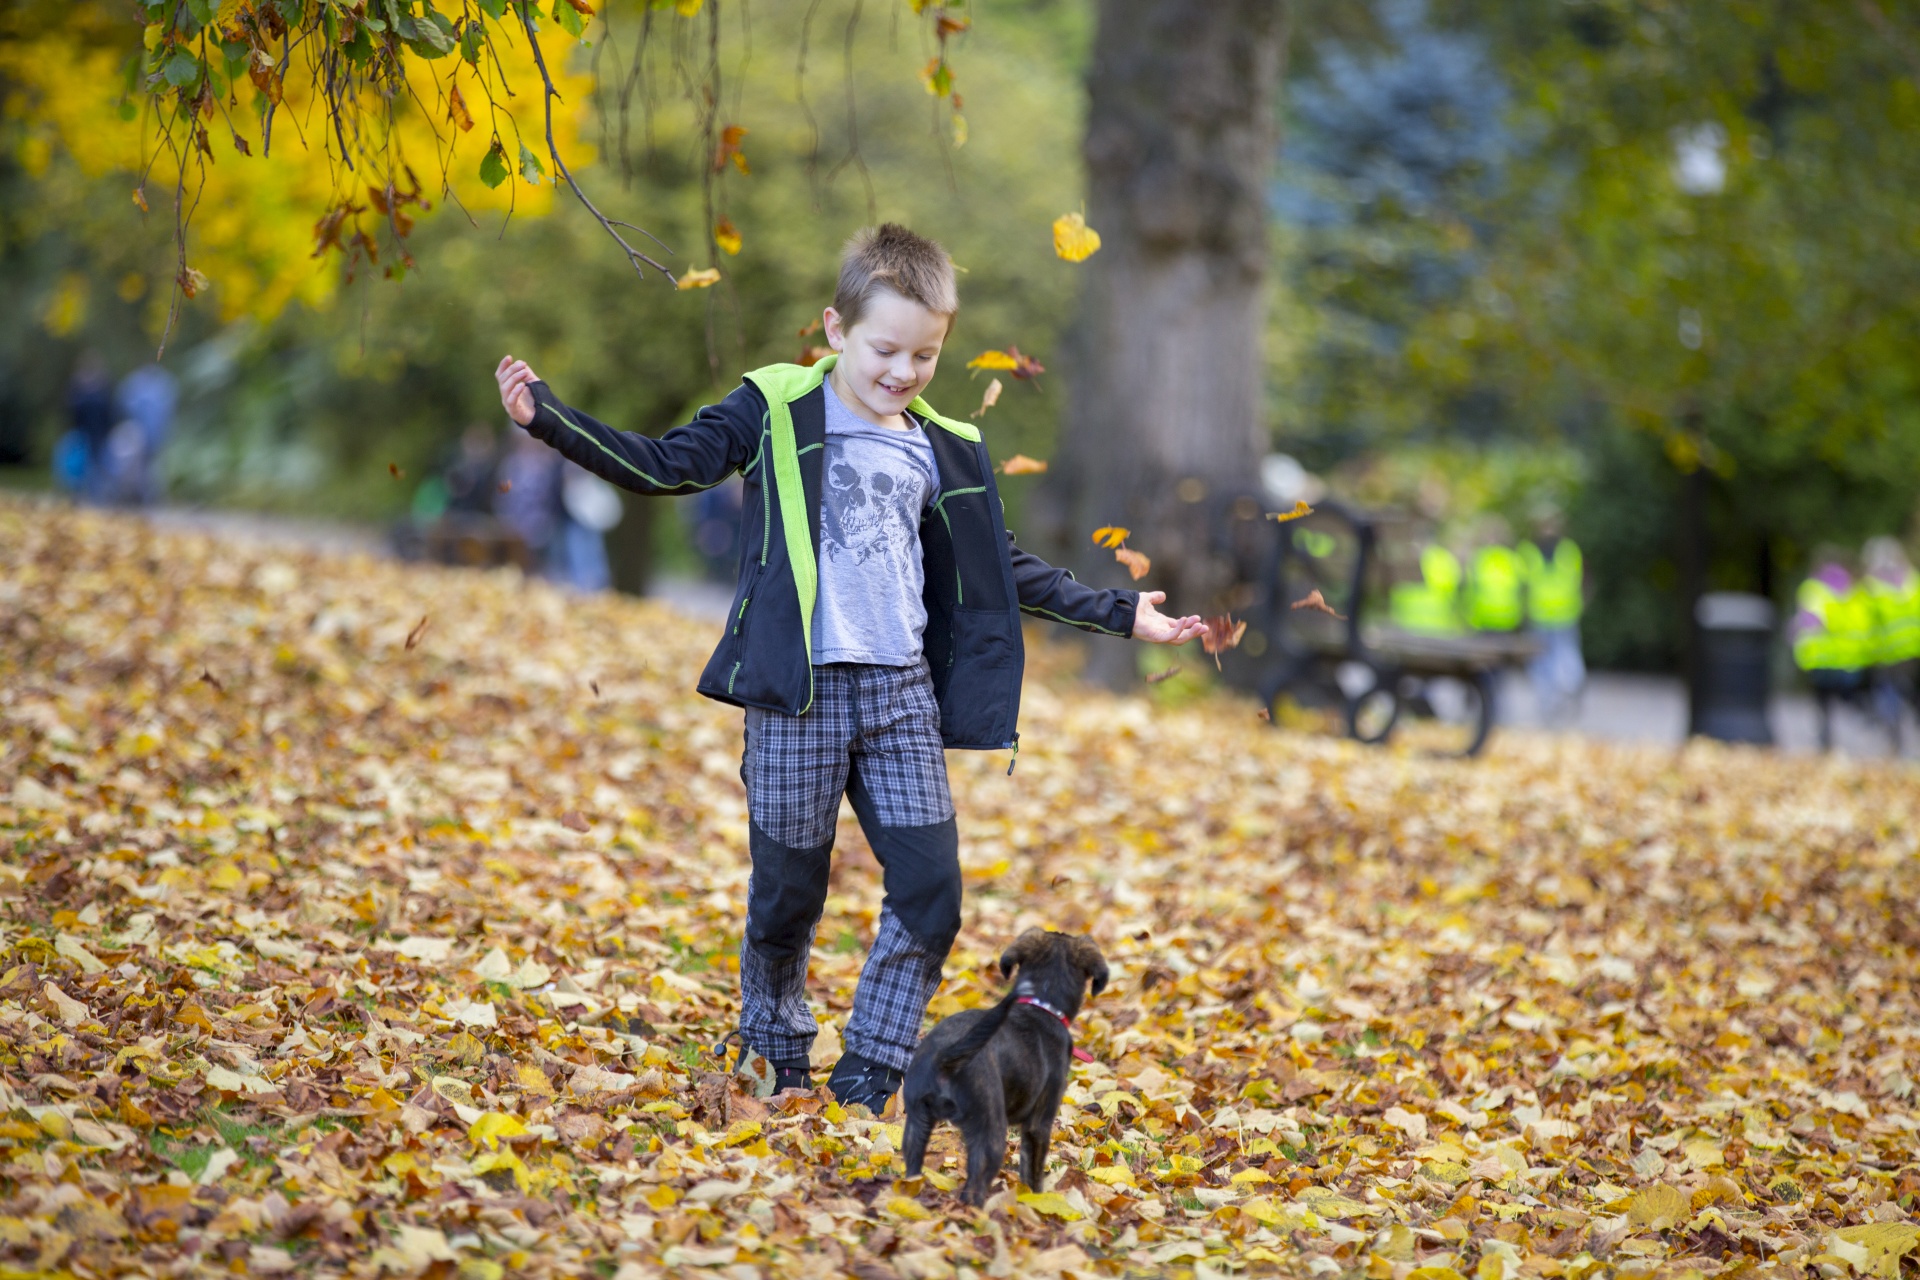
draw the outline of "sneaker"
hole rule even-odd
[[[883,1111],[889,1099],[900,1088],[904,1073],[849,1050],[843,1053],[830,1074],[828,1086],[836,1101],[845,1106],[864,1105],[876,1116]]]
[[[805,1057],[785,1060],[769,1060],[775,1071],[775,1094],[790,1090],[810,1091],[813,1087],[810,1062]]]

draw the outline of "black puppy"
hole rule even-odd
[[[1002,975],[1019,978],[1004,999],[992,1008],[963,1011],[938,1023],[920,1043],[905,1074],[903,1153],[906,1177],[919,1177],[933,1124],[950,1119],[961,1130],[968,1155],[963,1200],[977,1208],[985,1204],[1004,1164],[1007,1127],[1018,1126],[1021,1136],[1020,1178],[1033,1192],[1041,1190],[1052,1125],[1067,1084],[1073,1047],[1068,1022],[1078,1012],[1087,982],[1095,996],[1106,986],[1110,972],[1097,946],[1091,940],[1036,928],[1025,931],[999,958]]]

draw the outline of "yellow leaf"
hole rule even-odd
[[[743,241],[740,233],[730,219],[722,218],[715,227],[714,234],[716,245],[729,255],[737,255],[741,250]]]
[[[1069,1222],[1078,1220],[1083,1216],[1060,1194],[1052,1192],[1028,1193],[1018,1195],[1019,1202],[1041,1213]]]
[[[1322,1218],[1344,1218],[1377,1215],[1383,1211],[1379,1208],[1341,1195],[1331,1189],[1319,1187],[1309,1187],[1300,1192],[1298,1200]]]
[[[1076,212],[1063,215],[1055,220],[1052,226],[1054,246],[1057,256],[1067,261],[1077,263],[1085,260],[1101,247],[1100,235],[1087,225],[1083,214]]]
[[[1268,513],[1270,518],[1283,522],[1294,520],[1303,517],[1312,513],[1314,509],[1304,500],[1296,501],[1293,508],[1287,512],[1277,513]]]
[[[470,1165],[472,1172],[477,1175],[504,1169],[510,1171],[518,1188],[524,1193],[530,1185],[530,1173],[526,1166],[511,1149],[503,1149],[478,1156]]]
[[[1691,1197],[1679,1188],[1664,1184],[1655,1184],[1634,1194],[1629,1204],[1628,1217],[1633,1226],[1654,1230],[1664,1230],[1673,1226],[1688,1216],[1691,1210]]]
[[[1257,1168],[1249,1168],[1233,1174],[1230,1180],[1233,1184],[1242,1185],[1253,1185],[1269,1183],[1273,1181],[1272,1176],[1263,1169]]]
[[[1863,1263],[1856,1264],[1858,1269],[1871,1272],[1888,1280],[1897,1280],[1900,1272],[1900,1259],[1920,1245],[1920,1228],[1909,1222],[1876,1222],[1839,1229],[1835,1234],[1840,1240],[1865,1251],[1867,1256]]]
[[[915,1200],[906,1196],[894,1195],[886,1203],[886,1212],[893,1216],[912,1221],[921,1221],[929,1219],[931,1215],[927,1209]]]
[[[681,1193],[672,1186],[662,1185],[646,1196],[646,1203],[656,1211],[665,1211],[679,1201]]]
[[[741,1121],[730,1127],[720,1144],[723,1147],[730,1147],[749,1142],[761,1135],[762,1127],[760,1123],[751,1121]]]
[[[1137,1187],[1137,1182],[1131,1170],[1123,1164],[1097,1167],[1086,1171],[1089,1178],[1109,1186]]]
[[[525,1135],[528,1131],[523,1123],[515,1116],[499,1112],[486,1112],[472,1123],[469,1129],[469,1139],[476,1145],[483,1145],[490,1150],[497,1148],[500,1139]]]
[[[971,369],[1000,370],[1011,370],[1017,367],[1018,362],[1016,358],[1005,351],[997,350],[986,350],[968,362],[967,367]]]
[[[546,1097],[552,1097],[554,1092],[550,1081],[543,1069],[532,1063],[522,1063],[517,1066],[516,1077],[521,1089],[528,1093]]]
[[[720,281],[721,275],[717,268],[706,268],[689,271],[681,275],[676,282],[676,288],[683,291],[710,287]]]
[[[1119,548],[1130,534],[1130,530],[1123,527],[1106,526],[1096,529],[1090,537],[1096,545],[1108,548]]]
[[[1408,1275],[1407,1280],[1466,1280],[1463,1275],[1451,1267],[1435,1265],[1414,1268]]]

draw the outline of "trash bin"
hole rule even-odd
[[[1774,741],[1767,715],[1774,622],[1774,607],[1766,597],[1744,593],[1718,592],[1701,595],[1695,607],[1696,658],[1689,732],[1723,741],[1771,745]]]

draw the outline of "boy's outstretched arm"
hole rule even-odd
[[[1022,611],[1090,631],[1160,643],[1183,644],[1206,631],[1203,620],[1197,616],[1173,617],[1160,613],[1155,606],[1164,601],[1165,593],[1094,589],[1079,582],[1069,571],[1054,566],[1018,547],[1010,530],[1008,534],[1016,590]]]
[[[503,406],[516,423],[570,460],[615,485],[642,494],[687,493],[713,487],[750,462],[757,447],[761,409],[755,394],[744,384],[718,405],[704,407],[692,422],[656,438],[615,429],[561,402],[525,362],[505,356],[495,370]]]

